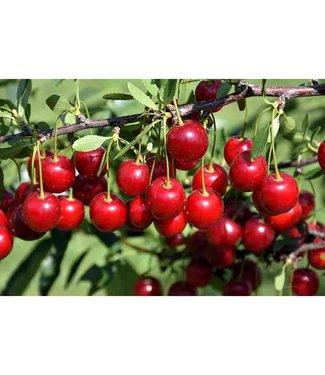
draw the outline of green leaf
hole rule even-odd
[[[25,111],[28,102],[32,87],[32,83],[30,79],[24,79],[19,81],[19,83],[16,96],[17,100],[18,113],[21,117],[22,116],[24,115],[20,113],[21,110],[19,109],[20,105],[22,106],[22,110]]]
[[[267,123],[262,126],[260,126],[254,140],[252,149],[251,154],[254,159],[261,155],[263,152],[267,143],[268,138],[269,134],[270,125]]]
[[[305,139],[306,133],[310,123],[310,118],[309,114],[306,114],[303,120],[302,125],[303,138]]]
[[[81,138],[80,138],[73,143],[72,148],[76,151],[87,152],[92,151],[98,148],[106,141],[111,138],[97,135],[87,135]]]
[[[5,118],[14,119],[14,117],[10,114],[9,113],[4,111],[0,111],[0,116],[1,118]]]
[[[75,124],[76,122],[76,117],[73,113],[69,112],[65,115],[64,119],[64,123],[67,124]]]
[[[8,146],[8,142],[7,142],[0,147],[0,159],[4,160],[5,159],[12,158],[14,157],[19,153],[26,147],[30,147],[31,145],[31,143],[29,139],[24,139],[26,140],[21,140],[14,144],[10,146]]]
[[[154,96],[157,96],[159,91],[159,90],[156,84],[151,81],[153,80],[147,79],[143,79],[142,82],[144,86],[149,93]]]
[[[286,276],[285,272],[286,270],[286,266],[285,264],[282,268],[281,273],[277,276],[275,277],[274,284],[275,290],[282,293],[283,289],[285,285]]]
[[[280,125],[279,120],[279,116],[280,118],[279,114],[278,116],[274,118],[271,125],[267,142],[270,143],[271,143],[271,131],[273,131],[273,135],[274,139],[275,139],[278,133]]]
[[[77,258],[72,265],[65,283],[65,288],[67,288],[71,282],[77,271],[80,265],[87,254],[89,249],[88,249],[85,251],[78,257]]]
[[[163,97],[164,104],[166,104],[166,105],[171,103],[176,94],[177,82],[179,81],[176,79],[168,79],[164,87]]]
[[[114,273],[113,274],[112,264],[109,263],[104,266],[99,266],[95,264],[92,266],[81,276],[80,281],[89,281],[90,283],[90,289],[88,293],[90,296],[94,294],[98,291],[106,286],[112,280]]]
[[[295,127],[296,126],[295,121],[292,117],[288,116],[284,116],[284,124],[287,130],[292,131]]]
[[[281,136],[284,136],[282,137],[293,142],[294,143],[301,143],[303,140],[303,134],[301,132],[297,132],[296,131],[292,132],[285,133]]]
[[[141,90],[133,84],[130,81],[128,84],[129,93],[130,92],[134,99],[145,106],[155,110],[159,110],[158,109],[157,105],[153,102],[151,98],[149,97]]]
[[[58,95],[52,95],[46,99],[46,103],[48,106],[54,113],[59,114],[60,114],[69,110],[71,106],[68,100],[65,98]]]
[[[129,94],[123,93],[108,93],[103,96],[103,99],[116,100],[133,100],[133,96]]]
[[[323,175],[324,175],[324,171],[319,167],[321,166],[317,166],[303,174],[303,178],[306,180],[311,180],[319,177]]]
[[[219,88],[217,93],[217,97],[218,99],[221,98],[225,97],[229,92],[232,86],[232,85],[228,83],[226,83],[222,84]]]

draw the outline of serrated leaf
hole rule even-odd
[[[52,95],[46,99],[46,103],[48,106],[54,113],[59,114],[60,114],[69,110],[70,109],[70,105],[69,101],[65,98],[58,95]]]
[[[310,121],[310,117],[309,114],[306,114],[303,120],[302,124],[302,128],[303,138],[305,138],[307,130],[309,126]]]
[[[87,135],[81,138],[80,138],[73,143],[72,147],[74,151],[76,151],[87,152],[92,151],[98,148],[106,141],[111,138],[97,135]]]
[[[283,289],[285,284],[285,274],[286,268],[287,267],[283,266],[281,272],[278,276],[275,277],[274,282],[274,286],[276,291],[281,292],[282,292]]]
[[[217,97],[218,99],[221,98],[225,97],[229,92],[232,86],[231,84],[227,83],[223,83],[219,88],[217,92]]]
[[[134,99],[145,106],[155,110],[159,110],[158,109],[157,105],[153,102],[151,98],[149,97],[141,90],[133,84],[130,81],[128,84],[129,93],[130,92]]]
[[[159,91],[158,87],[155,83],[151,82],[154,80],[144,79],[143,78],[142,82],[144,86],[149,93],[154,96],[157,96]]]
[[[295,121],[292,117],[288,116],[284,116],[284,124],[287,130],[292,131],[295,127],[296,126]]]
[[[266,146],[269,134],[270,125],[267,123],[259,127],[258,131],[254,139],[253,145],[251,153],[252,158],[256,158],[262,154]]]
[[[124,93],[108,93],[103,96],[103,99],[114,100],[132,100],[134,99],[132,95]]]
[[[164,104],[170,104],[175,96],[176,92],[177,84],[178,80],[174,79],[168,79],[164,87],[164,90],[162,98],[163,98]]]
[[[270,143],[271,143],[271,138],[272,140],[271,133],[272,130],[273,134],[273,138],[275,139],[278,133],[280,125],[279,120],[279,115],[276,117],[275,117],[271,124],[268,138],[267,142]]]
[[[318,166],[314,168],[303,174],[303,178],[306,180],[310,180],[315,179],[323,175],[324,175],[324,171]]]

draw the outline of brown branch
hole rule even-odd
[[[304,244],[288,255],[290,259],[296,259],[299,254],[310,251],[322,249],[325,249],[325,242],[321,242],[323,243],[314,243]]]

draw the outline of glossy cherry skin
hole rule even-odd
[[[45,198],[40,198],[40,192],[34,192],[27,196],[22,207],[24,219],[26,224],[32,229],[38,232],[46,232],[51,230],[56,227],[59,221],[61,212],[61,206],[59,201],[57,197],[50,193],[44,192]]]
[[[179,170],[188,171],[193,170],[196,166],[199,160],[190,161],[186,161],[182,160],[174,159],[174,164],[175,168]]]
[[[170,296],[195,296],[197,295],[197,291],[196,288],[187,282],[181,281],[173,283],[169,289],[168,294]]]
[[[32,174],[31,170],[32,166],[32,156],[30,156],[28,160],[27,167],[28,174],[31,179],[33,177]],[[38,155],[36,152],[34,163],[34,167],[36,170],[36,180],[37,182],[39,178],[39,174],[37,173],[38,163],[39,165],[38,159]],[[42,151],[41,154],[41,160],[43,161],[46,157],[51,156],[53,156],[53,152],[49,151],[50,150],[45,150],[45,156],[42,155]]]
[[[212,225],[207,228],[207,234],[208,240],[211,245],[217,246],[230,247],[234,246],[240,239],[242,235],[242,230],[240,225],[232,220],[228,218],[222,218],[218,221]]]
[[[105,149],[102,147],[100,147],[92,151],[84,152],[78,151],[74,152],[75,167],[81,176],[88,178],[94,178],[98,177],[97,174],[101,165],[103,157],[105,154]],[[99,177],[104,176],[107,170],[105,165],[101,172]]]
[[[325,269],[325,247],[320,249],[309,251],[308,252],[308,258],[310,265],[317,269]],[[320,230],[318,231],[324,232],[324,228],[319,225],[314,226],[310,225],[308,226],[312,228],[310,229]],[[314,244],[320,244],[324,242],[324,240],[319,237],[316,237],[313,241]]]
[[[182,232],[186,226],[187,222],[187,220],[186,215],[184,211],[180,211],[182,212],[175,217],[170,219],[162,220],[155,220],[154,223],[156,229],[161,235],[166,236],[166,237],[175,235]]]
[[[139,196],[127,202],[128,214],[128,219],[134,226],[135,227],[142,230],[146,229],[152,222],[153,221],[153,217],[150,209],[144,196]]]
[[[250,283],[251,287],[254,292],[262,282],[262,277],[261,272],[257,264],[253,261],[249,259],[245,259],[233,265],[233,278],[241,281],[245,281],[249,283]]]
[[[256,209],[261,216],[267,216],[268,214],[269,213],[265,210],[260,201],[259,191],[258,187],[253,191],[252,198],[253,202]]]
[[[0,227],[4,227],[9,228],[9,222],[8,218],[4,212],[0,209]]]
[[[247,219],[252,216],[252,211],[251,213],[250,207],[247,203],[241,200],[233,199],[231,199],[224,202],[224,217],[230,218],[231,219],[237,223],[241,225],[244,224]]]
[[[262,253],[271,246],[275,238],[275,232],[273,228],[272,228],[270,224],[266,223],[261,219],[257,217],[252,217],[246,221],[243,227],[242,240],[245,247],[252,252],[256,254]]]
[[[107,192],[103,192],[96,195],[91,202],[89,212],[90,218],[95,227],[101,231],[106,232],[112,232],[120,228],[125,224],[127,217],[127,209],[123,201],[113,194],[111,194],[111,201],[107,201]]]
[[[3,193],[2,199],[0,205],[0,209],[4,211],[5,212],[12,211],[15,207],[15,200],[14,195],[10,192],[6,190]]]
[[[185,192],[183,187],[176,179],[172,178],[170,180],[170,185],[168,188],[165,183],[167,182],[165,177],[161,177],[154,180],[151,184],[148,189],[147,197],[147,201],[150,208],[152,214],[156,219],[163,220],[170,219],[178,215],[185,207],[186,199]]]
[[[247,151],[251,151],[253,143],[254,142],[250,139],[246,138],[241,138],[238,136],[234,136],[229,139],[226,143],[224,149],[224,157],[228,165],[230,166],[234,159],[241,153]]]
[[[81,224],[84,218],[84,205],[79,200],[75,199],[71,199],[67,196],[59,196],[58,198],[60,202],[61,206],[61,213],[59,221],[57,225],[57,228],[63,231],[71,231],[78,228]]]
[[[188,248],[191,254],[198,256],[204,256],[208,245],[207,235],[205,230],[198,230],[191,235],[188,240],[187,243]]]
[[[299,197],[298,199],[302,209],[302,220],[304,220],[308,218],[310,214],[314,211],[315,207],[315,200],[314,196],[311,192],[304,190],[300,192]]]
[[[0,227],[0,260],[1,260],[8,256],[10,253],[13,247],[13,237],[9,229],[5,227]]]
[[[321,168],[325,171],[325,139],[320,145],[318,149],[318,161]]]
[[[144,276],[139,278],[136,282],[134,286],[134,295],[137,296],[161,296],[162,294],[162,289],[160,284],[158,280],[152,277],[146,276]]]
[[[43,180],[44,190],[51,193],[60,193],[64,192],[69,189],[72,185],[74,181],[75,177],[75,172],[74,165],[72,160],[62,155],[58,155],[56,160],[53,159],[53,157],[49,156],[42,160],[42,166]],[[39,164],[37,170],[39,170]]]
[[[224,168],[217,164],[212,164],[210,169],[210,164],[204,164],[204,180],[206,188],[210,188],[219,193],[221,196],[225,194],[228,184],[228,177],[226,172]],[[192,184],[192,190],[202,190],[202,168],[199,168],[195,173],[193,177]]]
[[[205,80],[200,82],[197,86],[195,90],[195,97],[197,102],[213,100],[217,98],[217,94],[219,89],[222,85],[222,81],[218,80]],[[219,111],[222,107],[223,106],[217,106],[209,110],[212,112],[216,112]]]
[[[232,247],[217,247],[210,245],[208,245],[206,250],[205,255],[210,264],[214,267],[219,268],[226,268],[230,267],[233,263],[235,259],[235,249]]]
[[[277,215],[288,211],[294,207],[298,199],[299,193],[298,186],[294,178],[289,175],[285,173],[280,173],[281,180],[277,180],[275,173],[264,178],[262,182],[258,186],[256,190],[257,199],[265,212],[269,215]]]
[[[207,195],[203,195],[202,191],[196,190],[191,193],[188,197],[186,203],[186,207],[185,209],[188,221],[190,224],[199,229],[204,229],[218,221],[222,217],[224,208],[222,199],[219,193],[215,192],[211,189],[207,188]]]
[[[178,246],[180,246],[186,244],[186,239],[182,233],[177,233],[171,236],[166,237],[165,242],[169,247],[174,248]]]
[[[85,205],[89,205],[92,199],[99,193],[107,191],[107,183],[104,177],[101,178],[87,179],[80,175],[78,175],[75,180],[73,186],[73,190],[75,198],[81,201]]]
[[[159,159],[161,160],[157,160],[156,159],[152,177],[152,181],[160,177],[166,177],[167,173],[166,163],[166,159],[164,158]],[[169,158],[169,170],[171,178],[176,176],[176,167],[173,168],[172,165],[173,164]],[[150,172],[153,165],[155,158],[154,156],[147,157],[146,164],[149,166]]]
[[[22,182],[17,188],[15,194],[15,202],[16,206],[22,205],[24,202],[27,196],[28,195],[32,192],[40,191],[39,190],[39,184],[33,185],[29,182]]]
[[[223,297],[224,296],[250,296],[252,292],[251,284],[249,282],[237,280],[238,279],[231,279],[230,281],[225,284],[222,290]]]
[[[133,160],[127,160],[121,163],[117,171],[116,181],[119,188],[121,192],[130,196],[136,196],[144,193],[148,187],[150,176],[150,169],[147,164],[140,163]]]
[[[197,161],[202,158],[205,154],[208,148],[208,138],[207,133],[203,126],[198,122],[194,120],[189,119],[184,121],[183,125],[176,125],[172,127],[169,131],[167,135],[167,147],[169,152],[175,159],[184,161],[189,162]]]
[[[280,232],[286,231],[295,227],[302,219],[302,210],[301,206],[299,202],[297,202],[295,206],[290,210],[289,211],[282,214],[271,216],[266,216],[266,220],[272,227],[275,231]]]
[[[13,210],[11,218],[11,228],[12,234],[16,237],[21,239],[25,241],[33,241],[38,239],[44,236],[46,232],[37,232],[29,227],[26,223],[23,215],[22,206],[18,206]]]
[[[189,283],[195,287],[204,287],[211,283],[212,275],[212,271],[211,266],[207,260],[203,259],[193,259],[188,265],[185,270],[186,280]]]
[[[305,268],[301,268],[295,270],[293,274],[292,285],[292,289],[295,295],[300,296],[314,296],[317,292],[319,288],[320,282],[318,275],[314,271],[310,269]]]
[[[229,178],[231,183],[234,188],[240,191],[245,192],[253,191],[265,177],[267,173],[267,164],[263,156],[260,156],[255,159],[251,158],[251,151],[247,151],[241,153],[235,158],[231,164],[229,172]]]

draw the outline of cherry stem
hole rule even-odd
[[[106,153],[106,166],[107,170],[106,174],[107,186],[107,193],[106,202],[108,203],[112,201],[111,195],[110,192],[110,175],[109,171],[110,165],[110,153],[114,140],[114,136],[109,143]]]
[[[201,162],[201,168],[202,184],[202,192],[203,196],[209,196],[209,195],[206,189],[204,175],[204,157],[202,157]]]
[[[173,101],[176,112],[177,117],[178,121],[178,123],[181,127],[183,125],[183,121],[180,115],[179,109],[177,103],[176,98],[174,98]]]
[[[37,151],[37,146],[35,145],[33,149],[31,164],[31,175],[32,173],[31,180],[31,185],[36,185],[37,181],[36,176],[35,159]]]
[[[271,161],[272,155],[272,146],[270,146],[268,154],[268,166],[267,173],[269,176],[270,172]]]
[[[163,118],[163,131],[164,143],[164,147],[166,163],[166,181],[165,186],[166,188],[170,188],[171,186],[170,179],[169,162],[167,150],[167,142],[166,137],[167,139],[166,132],[166,122],[167,120],[165,116]]]
[[[73,190],[72,186],[69,190],[69,196],[68,200],[71,201],[75,200],[74,199]]]
[[[149,185],[150,185],[152,181],[153,175],[154,170],[156,162],[157,154],[156,154],[154,158],[154,160],[151,168],[149,182],[148,186]]]
[[[210,114],[211,120],[212,118],[214,132],[213,135],[213,142],[211,154],[211,157],[209,165],[209,171],[212,172],[213,170],[213,162],[216,146],[217,131],[216,122],[215,118],[213,114]]]
[[[272,112],[271,125],[271,144],[273,155],[274,166],[275,170],[276,178],[277,181],[281,181],[282,179],[278,168],[276,156],[275,145],[274,135],[273,128],[273,121],[274,121],[277,110],[275,107]]]
[[[43,159],[44,157],[45,159],[46,155],[45,149],[43,143],[41,145],[41,152]]]
[[[248,114],[247,101],[245,105],[245,110],[244,123],[243,128],[241,134],[241,138],[244,138],[247,126]]]
[[[39,177],[40,193],[39,195],[40,199],[44,199],[45,197],[43,184],[42,169],[42,163],[40,151],[39,142],[37,142],[37,151],[38,157],[39,173]]]

